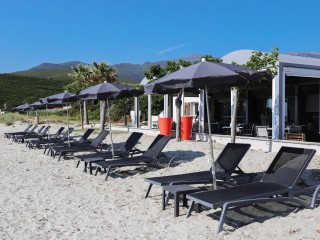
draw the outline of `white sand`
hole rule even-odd
[[[320,207],[312,210],[294,207],[291,205],[272,203],[239,208],[229,211],[228,219],[224,227],[224,231],[217,236],[213,236],[220,210],[206,210],[200,213],[193,212],[190,218],[185,218],[187,209],[180,207],[180,217],[174,219],[172,204],[165,211],[161,211],[161,190],[158,186],[153,188],[148,199],[143,199],[148,185],[143,179],[148,177],[196,171],[209,169],[210,165],[207,160],[208,143],[188,141],[178,142],[173,139],[164,150],[170,156],[177,155],[180,160],[188,160],[178,166],[168,169],[141,169],[137,171],[135,167],[118,170],[118,176],[111,176],[108,181],[104,182],[105,175],[92,176],[83,172],[83,165],[79,168],[75,168],[75,162],[71,160],[63,160],[59,162],[55,159],[43,154],[43,150],[28,150],[24,144],[18,144],[2,137],[4,132],[22,130],[25,125],[18,124],[8,127],[0,124],[0,157],[0,239],[289,239],[320,239]],[[241,168],[247,172],[263,171],[267,169],[275,154],[249,150],[241,163]],[[139,148],[146,149],[154,137],[143,135]],[[114,135],[115,142],[123,142],[130,133],[123,133]],[[319,169],[319,156],[315,156],[309,169]],[[215,157],[220,152],[223,146],[215,145]]]

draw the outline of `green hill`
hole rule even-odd
[[[63,86],[64,86],[70,83],[70,80],[64,79],[61,80],[57,79],[52,79],[40,78],[21,76],[10,74],[0,74],[0,87],[1,91],[0,100],[0,107],[1,109],[5,103],[9,109],[26,102],[30,103],[33,102],[38,101],[39,98],[44,97],[58,93],[63,91]]]

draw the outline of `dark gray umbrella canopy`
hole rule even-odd
[[[52,102],[61,101],[63,103],[78,101],[77,100],[76,94],[70,93],[66,91],[65,92],[53,95],[47,97],[46,99],[48,103]]]
[[[48,108],[50,108],[61,107],[65,105],[62,100],[58,100],[53,102],[48,102],[47,98],[40,98],[39,100],[42,104]]]
[[[37,109],[35,110],[41,109],[45,109],[46,108],[45,104],[43,104],[39,101],[32,103],[29,105],[32,109]]]
[[[178,92],[182,89],[185,89],[186,91],[197,88],[202,88],[202,89],[206,86],[209,88],[218,87],[216,88],[239,86],[248,84],[248,82],[253,81],[260,79],[264,77],[271,80],[273,78],[264,71],[258,71],[247,68],[240,66],[230,64],[204,61],[205,62],[200,62],[167,75],[149,84],[145,85],[144,89],[147,94],[156,93],[174,93]]]
[[[30,104],[26,103],[21,105],[20,105],[14,108],[13,109],[13,110],[22,111],[26,111],[31,109],[33,107],[30,107]]]
[[[81,91],[76,95],[82,100],[104,100],[112,98],[120,98],[137,96],[138,95],[142,93],[132,87],[124,85],[113,83],[103,83],[88,88]]]

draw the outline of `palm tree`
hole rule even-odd
[[[94,61],[91,70],[91,80],[92,80],[94,84],[100,84],[104,82],[115,83],[117,82],[117,78],[118,74],[115,68],[112,67],[105,62],[98,63]],[[106,108],[105,110],[106,105],[106,101],[100,101],[100,130],[104,129],[105,122]],[[110,118],[109,120],[109,125],[110,123]]]
[[[68,90],[72,91],[73,92],[77,92],[92,85],[91,76],[91,71],[89,66],[87,65],[80,64],[79,66],[73,67],[72,68],[73,72],[68,75],[75,80],[75,81],[67,86]],[[87,101],[83,101],[83,110],[84,108],[83,116],[83,120],[84,124],[89,124],[88,114],[87,107]]]

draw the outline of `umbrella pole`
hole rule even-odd
[[[36,121],[38,136],[39,134],[39,121],[38,114],[38,110],[36,110]]]
[[[114,148],[112,136],[111,124],[110,113],[109,104],[109,100],[107,97],[107,110],[109,125],[110,136],[111,144],[112,155],[112,159],[114,159]]]
[[[46,119],[47,123],[47,127],[49,127],[48,113],[48,107],[46,103],[46,113],[47,121]],[[48,129],[48,138],[50,141],[50,136],[49,131]]]
[[[68,108],[68,103],[66,103],[67,113],[67,127],[68,135],[67,133],[68,137],[68,145],[70,148],[70,143],[69,128],[69,123]]]
[[[208,99],[208,92],[207,85],[205,85],[205,89],[206,105],[207,114],[208,128],[209,133],[208,134],[208,138],[210,150],[210,162],[212,163],[212,167],[213,183],[213,187],[215,191],[217,187],[216,184],[215,166],[215,164],[213,152],[213,145],[211,135],[211,126],[210,111]]]

